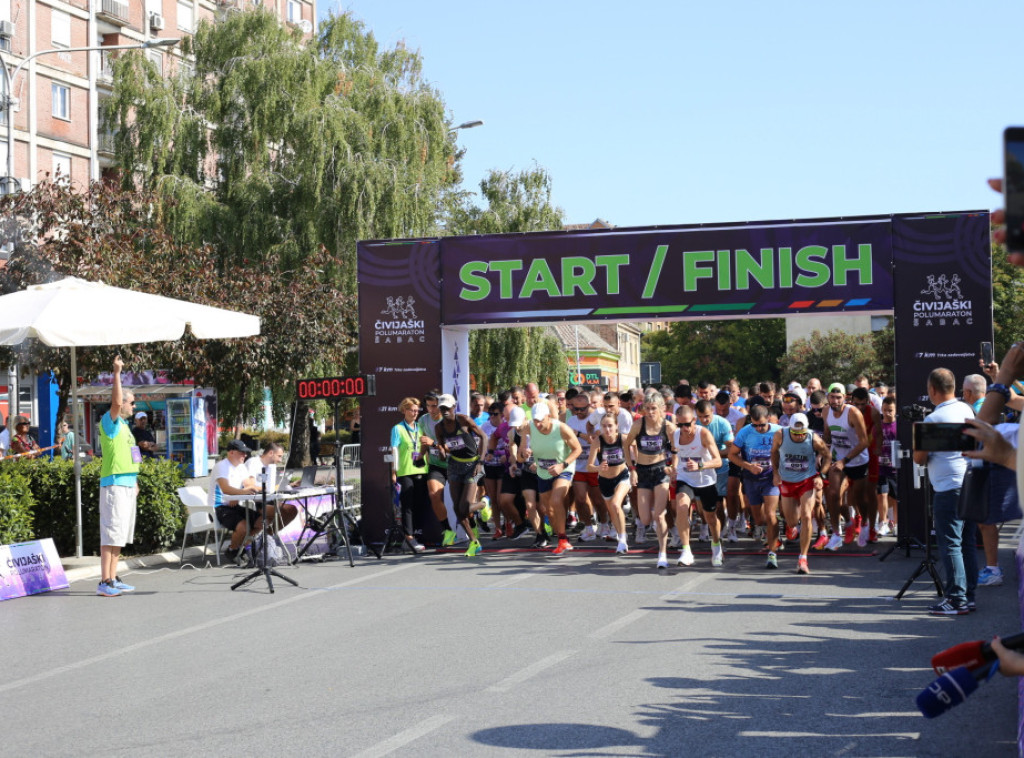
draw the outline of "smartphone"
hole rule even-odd
[[[980,357],[986,367],[994,361],[993,350],[993,346],[991,342],[983,341],[980,346]]]
[[[1024,127],[1007,127],[1004,132],[1004,191],[1006,222],[1006,246],[1009,253],[1024,253]]]
[[[918,451],[936,452],[945,451],[966,451],[975,450],[977,446],[977,440],[962,433],[969,425],[962,423],[923,423],[919,422],[913,424],[913,450]]]

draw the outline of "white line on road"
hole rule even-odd
[[[524,571],[511,577],[499,580],[491,584],[485,586],[484,589],[498,589],[512,586],[513,585],[535,576],[536,575]]]
[[[590,639],[600,639],[610,636],[622,628],[636,621],[650,613],[649,609],[637,609],[598,629],[588,635]]]
[[[554,666],[577,653],[573,650],[564,650],[556,653],[538,661],[488,688],[487,692],[504,692]]]
[[[253,615],[269,611],[307,599],[319,596],[320,592],[344,588],[411,568],[416,564],[408,563],[401,566],[358,577],[329,587],[311,589],[304,593],[293,595],[285,599],[245,611],[222,617],[146,640],[38,673],[34,675],[0,685],[0,693],[11,691],[66,673],[149,647],[246,618]]]
[[[429,718],[357,754],[352,758],[381,758],[436,730],[454,719],[454,716],[437,715]]]

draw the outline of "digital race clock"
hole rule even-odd
[[[375,395],[375,375],[357,375],[345,377],[302,379],[297,382],[297,394],[299,399],[308,400],[316,400],[323,399],[328,400]]]

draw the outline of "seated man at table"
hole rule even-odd
[[[153,459],[157,457],[155,451],[156,443],[156,439],[152,430],[148,425],[148,414],[144,411],[140,411],[135,414],[134,421],[134,425],[131,430],[132,434],[141,453],[142,457]]]
[[[265,447],[261,455],[251,457],[245,464],[251,478],[247,482],[255,485],[261,492],[259,478],[266,467],[272,465],[279,467],[284,459],[284,448],[279,444],[270,441]],[[279,507],[282,527],[287,525],[297,516],[298,510],[295,505],[288,503],[281,503]],[[267,518],[271,519],[270,524],[275,525],[275,505],[267,505]],[[268,495],[277,490],[277,482],[267,481],[267,488]]]
[[[251,451],[241,440],[235,439],[229,443],[225,458],[216,464],[211,474],[211,484],[208,495],[208,502],[215,510],[218,520],[225,529],[232,530],[230,544],[226,554],[228,561],[235,561],[246,538],[248,524],[250,532],[261,528],[262,523],[256,510],[249,510],[240,500],[228,501],[227,496],[256,495],[260,492],[260,487],[253,481],[245,464],[247,458]]]

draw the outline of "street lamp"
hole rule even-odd
[[[157,48],[173,47],[180,42],[180,38],[155,38],[141,43],[126,45],[94,46],[48,49],[35,52],[24,58],[12,72],[8,71],[7,66],[0,56],[0,68],[3,72],[5,83],[5,96],[1,104],[7,120],[7,159],[6,174],[0,187],[0,195],[9,193],[9,184],[13,181],[14,173],[13,104],[13,84],[17,76],[27,63],[33,59],[46,54]]]
[[[459,125],[452,128],[449,132],[453,133],[459,130],[469,129],[481,126],[484,124],[484,120],[473,120],[471,121],[466,121]]]

